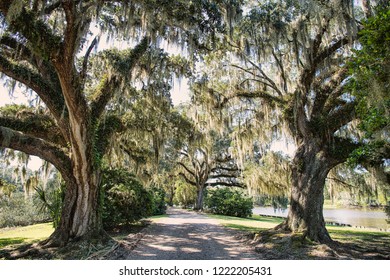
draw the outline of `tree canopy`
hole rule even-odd
[[[361,6],[351,0],[335,1],[218,0],[134,1],[5,0],[0,2],[0,71],[11,91],[19,83],[35,101],[31,106],[9,105],[0,108],[0,139],[1,147],[37,156],[50,163],[57,169],[65,183],[62,212],[56,230],[44,245],[65,246],[69,241],[105,236],[102,224],[102,168],[131,171],[145,186],[162,185],[173,191],[177,185],[183,197],[192,192],[173,180],[181,179],[197,188],[196,209],[203,209],[203,190],[209,186],[238,186],[273,195],[289,195],[290,208],[288,218],[278,229],[301,233],[312,240],[325,243],[333,242],[324,225],[323,210],[325,183],[330,174],[337,181],[342,174],[348,177],[347,171],[335,168],[348,161],[369,168],[380,167],[385,171],[389,158],[388,126],[389,122],[389,8],[380,0],[375,7],[368,1],[362,1]],[[170,94],[176,77],[186,77],[190,82],[191,104],[174,109]],[[273,144],[282,140],[295,147],[294,155],[272,151]],[[108,46],[119,41],[123,43],[121,48]],[[1,181],[3,191],[11,187]]]

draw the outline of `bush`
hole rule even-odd
[[[103,173],[102,184],[103,182],[103,207],[102,211],[103,225],[106,228],[111,228],[123,224],[128,224],[133,223],[141,219],[152,215],[154,208],[153,197],[151,193],[145,189],[142,185],[132,174],[125,170],[121,169],[116,169],[114,170],[105,170]]]
[[[165,201],[166,193],[164,189],[156,187],[152,187],[150,190],[151,194],[152,192],[153,202],[153,215],[161,215],[166,213],[167,206]]]
[[[61,215],[65,193],[66,184],[60,178],[56,177],[48,182],[46,189],[43,189],[40,185],[36,189],[36,196],[38,199],[36,205],[40,210],[42,212],[48,212],[53,222],[53,227],[57,228],[60,222]]]
[[[20,192],[16,192],[9,197],[0,198],[0,228],[7,227],[25,226],[41,222],[47,221],[51,218],[47,211],[39,211],[36,206],[36,204],[33,199],[24,199],[24,193]]]
[[[235,189],[227,188],[219,188],[217,189],[212,189],[207,191],[205,199],[205,205],[208,211],[214,214],[219,214],[228,216],[243,217],[243,218],[252,216],[253,203],[252,198],[246,196],[240,191]]]

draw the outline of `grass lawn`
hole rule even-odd
[[[337,226],[326,226],[333,240],[344,242],[345,243],[360,243],[369,242],[373,245],[386,244],[390,246],[390,232],[384,232],[372,229],[365,229]],[[229,228],[245,231],[253,232],[253,233],[272,228],[283,221],[283,218],[271,217],[265,217],[257,215],[254,215],[250,218],[241,218],[216,215],[207,215],[210,217],[219,220],[221,224]]]
[[[50,236],[50,235],[54,230],[52,223],[44,223],[42,224],[38,224],[22,227],[13,228],[7,229],[0,229],[0,248],[10,245],[20,245],[24,243],[32,243],[40,241],[45,239]]]
[[[261,242],[256,244],[256,251],[260,253],[264,259],[390,259],[390,232],[386,232],[370,229],[365,229],[337,226],[326,226],[331,237],[334,241],[338,242],[338,246],[330,247],[324,244],[318,244],[306,241],[302,243],[301,239],[291,236],[291,240],[288,234],[278,233],[274,235],[269,235],[269,232],[265,232],[266,229],[270,229],[281,223],[284,219],[275,217],[263,217],[255,214],[252,218],[243,218],[229,217],[217,215],[207,215],[210,217],[218,220],[225,227],[255,234],[260,233]]]

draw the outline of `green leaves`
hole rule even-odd
[[[230,188],[219,188],[217,189],[208,190],[205,200],[205,204],[209,211],[214,214],[218,214],[230,216],[241,217],[245,218],[252,215],[253,202],[252,198],[248,197],[238,190],[233,190]]]
[[[361,48],[355,51],[355,56],[349,64],[351,74],[354,75],[349,85],[350,89],[357,100],[356,112],[361,121],[360,129],[364,131],[366,139],[372,138],[382,130],[388,129],[390,122],[390,115],[389,111],[390,105],[390,9],[379,11],[377,15],[368,19],[364,23],[364,27],[360,33],[360,38]]]

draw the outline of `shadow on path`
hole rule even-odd
[[[159,219],[145,230],[145,235],[135,248],[127,257],[127,259],[147,259],[170,260],[206,260],[257,259],[256,253],[233,236],[235,232],[224,228],[215,220],[195,212],[191,212],[180,209],[170,208],[167,213],[168,217]]]

